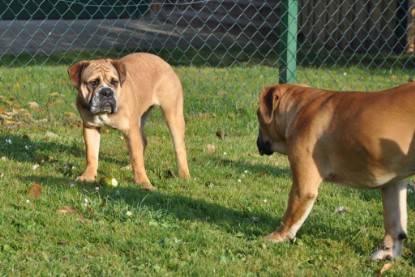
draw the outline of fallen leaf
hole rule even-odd
[[[27,105],[30,109],[39,109],[40,107],[40,105],[36,102],[28,102]]]
[[[65,118],[70,119],[77,118],[77,117],[74,113],[70,112],[66,112],[64,113],[65,117]]]
[[[82,215],[80,215],[79,218],[80,222],[85,222],[90,220],[86,218]]]
[[[267,173],[262,171],[258,174],[259,177],[263,177],[267,176]]]
[[[57,92],[55,92],[48,95],[51,97],[57,97],[61,95]]]
[[[59,242],[58,240],[58,245],[65,245],[69,243],[69,241],[67,240],[60,240]]]
[[[120,169],[125,171],[128,170],[132,170],[132,166],[130,165],[128,165],[123,167]]]
[[[392,263],[387,263],[383,265],[382,269],[378,270],[375,272],[375,276],[380,276],[392,268]]]
[[[12,106],[13,104],[13,102],[9,100],[3,100],[2,103],[8,106]]]
[[[60,215],[74,213],[77,211],[72,207],[70,206],[64,206],[62,207],[61,208],[57,210],[57,213]]]
[[[0,114],[2,114],[5,110],[5,108],[4,107],[0,107]]]
[[[224,131],[226,130],[221,129],[216,131],[216,136],[221,139],[224,139],[227,135],[228,134]]]
[[[60,137],[58,135],[52,132],[48,131],[46,133],[46,137],[50,139],[56,138]]]
[[[212,154],[216,152],[216,148],[215,145],[211,144],[207,144],[205,147],[205,149],[207,152]]]
[[[35,198],[41,197],[40,196],[42,193],[42,189],[40,185],[38,184],[34,184],[30,186],[27,192],[28,195]]]

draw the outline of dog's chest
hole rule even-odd
[[[110,115],[106,114],[100,114],[92,117],[92,119],[88,121],[88,125],[99,128],[104,127],[115,129],[122,131],[124,130],[128,130],[129,127],[128,120],[121,116],[120,118],[119,114],[114,114]]]
[[[89,125],[91,125],[94,127],[111,127],[110,124],[111,121],[110,120],[107,114],[100,114],[92,117],[92,119],[89,123]]]

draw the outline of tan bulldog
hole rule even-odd
[[[309,214],[318,194],[318,188],[322,181],[334,182],[357,188],[379,188],[382,192],[385,234],[382,248],[372,254],[372,259],[386,259],[395,258],[401,254],[404,240],[407,236],[407,184],[405,179],[415,173],[415,83],[410,83],[387,90],[378,92],[338,92],[312,88],[302,85],[278,85],[265,88],[260,95],[258,112],[259,130],[257,145],[260,154],[270,155],[275,152],[286,154],[290,163],[293,179],[287,208],[280,227],[265,238],[272,242],[281,242],[293,238]]]
[[[134,53],[117,60],[106,59],[86,61],[81,61],[68,67],[68,72],[71,83],[79,90],[76,100],[76,106],[83,121],[83,133],[86,149],[86,167],[82,175],[76,178],[81,181],[94,181],[97,174],[100,139],[100,132],[102,127],[108,127],[119,130],[123,133],[129,150],[135,182],[145,189],[151,190],[156,188],[149,182],[144,165],[144,151],[147,143],[144,133],[144,126],[152,108],[159,105],[172,135],[179,171],[179,176],[186,179],[190,176],[188,167],[185,143],[185,123],[183,113],[183,96],[181,83],[171,66],[159,57],[151,54],[143,53]]]

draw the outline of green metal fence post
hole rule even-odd
[[[279,31],[280,35],[280,41],[279,45],[281,56],[280,55],[279,72],[279,83],[296,83],[296,64],[297,42],[297,26],[298,4],[298,0],[281,0],[282,8],[282,20]]]

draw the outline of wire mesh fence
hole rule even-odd
[[[296,54],[297,82],[335,89],[378,89],[390,86],[397,74],[399,81],[411,78],[415,64],[412,53],[414,37],[413,14],[415,5],[413,0],[323,0],[301,0],[297,1],[278,0],[261,1],[253,0],[146,0],[100,0],[2,0],[0,4],[0,64],[3,69],[1,79],[6,80],[17,76],[7,76],[7,68],[21,67],[25,68],[35,65],[67,65],[77,60],[104,57],[116,58],[131,52],[143,51],[156,53],[175,66],[199,66],[222,67],[245,66],[267,66],[275,69],[275,82],[278,82],[278,68],[282,51],[281,38],[288,28],[282,20],[286,11],[281,1],[294,5],[298,3],[298,26]],[[357,68],[363,71],[359,77],[347,82],[337,82],[335,78],[347,78],[347,72]],[[362,88],[361,81],[373,78],[373,86]],[[380,81],[373,77],[375,73],[385,77]]]
[[[280,0],[263,1],[247,0],[196,0],[192,1],[176,0],[165,1],[119,0],[115,1],[77,0],[14,0],[0,2],[0,61],[3,66],[26,65],[21,63],[18,57],[25,54],[34,57],[38,55],[46,56],[45,62],[54,54],[60,54],[62,60],[67,61],[75,57],[65,58],[68,54],[77,52],[86,57],[94,57],[97,53],[104,54],[114,51],[121,53],[139,51],[162,52],[175,64],[192,64],[195,58],[188,53],[206,58],[197,60],[211,66],[222,59],[224,55],[236,55],[235,62],[239,61],[237,56],[248,55],[254,57],[257,63],[268,63],[280,54],[278,42],[284,32],[284,27],[281,21],[284,11]],[[391,57],[402,58],[407,50],[413,52],[412,9],[412,1],[395,0],[395,1],[350,0],[300,1],[298,17],[298,65],[350,65],[352,60],[357,58],[363,65],[377,67],[382,65],[381,58],[385,60]],[[412,61],[408,61],[403,65],[413,65]]]

